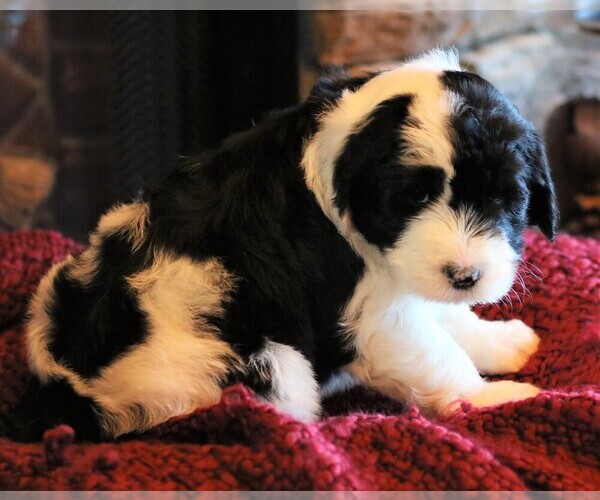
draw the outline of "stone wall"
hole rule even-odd
[[[376,69],[393,66],[405,59],[437,46],[453,46],[459,49],[463,65],[487,78],[510,97],[524,113],[543,130],[552,111],[569,99],[600,97],[600,33],[583,30],[574,18],[574,12],[488,11],[431,11],[316,11],[309,14],[307,36],[311,38],[310,54],[304,57],[306,71],[314,77],[319,71],[335,66],[343,66],[351,70],[358,68]],[[307,77],[303,92],[308,92],[312,80]]]
[[[309,14],[314,44],[314,57],[319,66],[386,63],[413,55],[436,46],[444,46],[453,45],[459,48],[468,48],[475,47],[510,34],[525,32],[533,27],[535,17],[525,11],[466,11],[462,10],[362,11],[349,10],[347,11],[314,11]]]

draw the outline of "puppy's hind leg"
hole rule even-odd
[[[269,340],[261,350],[250,356],[242,379],[248,385],[260,396],[277,407],[281,411],[287,413],[300,420],[311,422],[320,414],[320,399],[317,382],[310,362],[297,350],[290,346]]]
[[[539,344],[539,338],[532,329],[516,318],[509,321],[490,321],[482,320],[465,305],[444,305],[439,308],[439,324],[450,333],[456,341],[469,355],[480,373],[492,375],[518,372],[537,349]]]

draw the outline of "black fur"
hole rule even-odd
[[[312,193],[307,189],[299,163],[302,137],[297,134],[297,122],[307,110],[299,108],[271,119],[248,132],[228,139],[220,150],[210,153],[172,175],[160,189],[148,196],[153,244],[196,259],[218,256],[238,281],[223,317],[211,319],[240,355],[246,357],[262,348],[266,338],[295,347],[314,363],[319,378],[327,377],[332,370],[352,360],[352,352],[343,347],[338,324],[340,313],[362,273],[363,264],[334,226],[323,214]]]
[[[143,260],[140,254],[131,252],[131,245],[118,235],[113,235],[104,239],[101,245],[98,269],[90,286],[86,287],[70,278],[64,267],[60,270],[55,280],[53,306],[49,313],[53,319],[53,329],[50,333],[49,349],[53,356],[62,363],[72,368],[84,378],[92,378],[127,349],[143,340],[148,328],[144,313],[139,310],[136,299],[124,278],[138,271],[143,267]]]
[[[241,357],[246,360],[264,346],[267,339],[293,346],[313,363],[318,379],[324,380],[333,372],[353,359],[353,350],[344,343],[338,322],[340,314],[362,274],[364,264],[323,213],[304,181],[300,161],[303,142],[316,128],[315,116],[340,97],[329,83],[326,94],[318,98],[319,90],[302,106],[276,113],[251,130],[231,137],[217,149],[186,161],[157,187],[142,194],[141,199],[149,205],[149,223],[146,242],[138,252],[131,252],[131,244],[120,234],[108,236],[102,242],[98,269],[90,285],[84,286],[70,278],[66,270],[60,270],[54,282],[53,305],[48,312],[53,320],[49,347],[52,355],[84,378],[92,378],[118,357],[145,340],[148,330],[147,321],[125,279],[151,264],[145,255],[148,247],[159,248],[198,260],[216,256],[236,278],[236,286],[223,316],[208,318]],[[24,404],[7,421],[32,421],[17,433],[13,424],[5,426],[4,432],[18,439],[39,439],[44,429],[61,422],[74,425],[78,438],[95,438],[98,427],[93,401],[76,395],[63,380],[56,380],[45,386],[36,381]],[[268,395],[272,389],[268,366],[251,366],[249,370],[231,372],[226,383],[243,382],[260,394]],[[31,420],[31,414],[41,410],[48,418]],[[66,413],[59,418],[61,405]]]

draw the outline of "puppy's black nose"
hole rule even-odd
[[[451,285],[456,289],[465,290],[472,288],[481,277],[482,273],[478,268],[470,267],[463,268],[452,264],[447,264],[442,269],[443,274],[447,277]]]

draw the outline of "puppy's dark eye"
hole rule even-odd
[[[416,200],[418,204],[424,204],[428,202],[430,198],[429,196],[430,195],[426,193],[422,195],[421,195]]]

